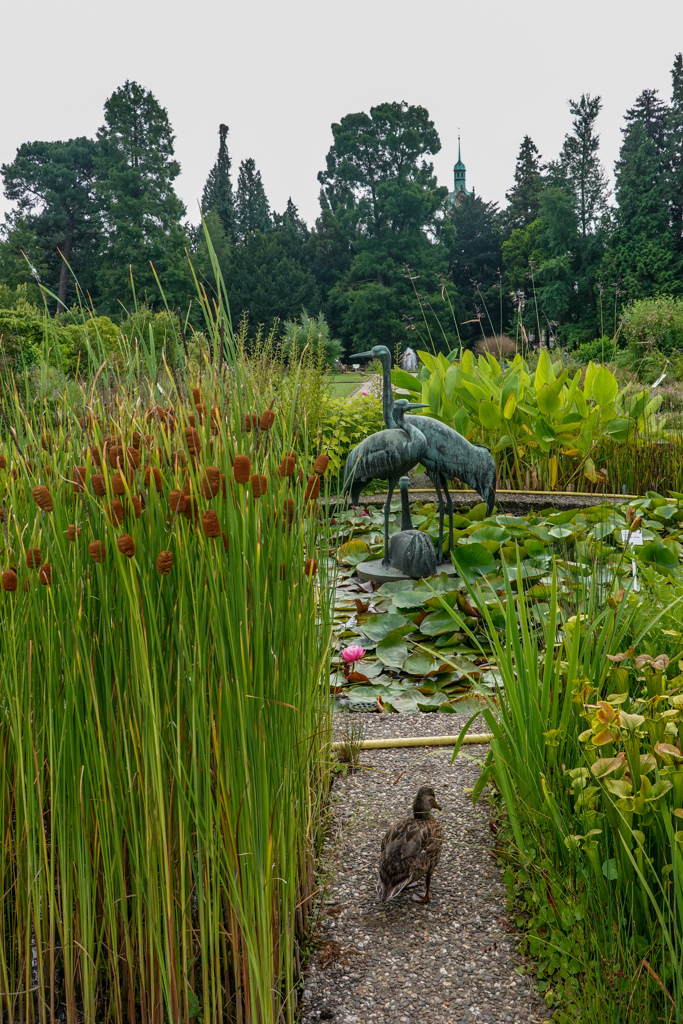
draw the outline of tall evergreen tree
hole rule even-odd
[[[270,207],[265,191],[260,172],[256,169],[255,162],[251,157],[242,161],[239,168],[235,208],[236,233],[240,239],[245,240],[249,234],[255,231],[267,232],[272,226]]]
[[[653,143],[656,151],[659,156],[665,153],[667,146],[667,122],[668,108],[666,103],[661,100],[657,90],[644,89],[636,99],[633,106],[626,111],[625,118],[625,125],[621,130],[624,135],[628,135],[631,128],[637,121],[641,124],[647,136]]]
[[[676,254],[669,226],[669,216],[662,173],[661,156],[643,121],[631,120],[616,167],[616,229],[612,235],[605,258],[605,275],[612,281],[620,279],[622,291],[628,299],[637,299],[660,293],[680,292],[678,267],[681,261]]]
[[[85,289],[90,287],[89,273],[92,269],[98,240],[99,222],[93,199],[94,194],[96,145],[92,140],[82,137],[63,142],[43,142],[25,143],[20,146],[14,161],[1,167],[7,199],[17,201],[17,214],[24,220],[23,233],[27,230],[33,234],[34,259],[47,267],[47,278],[43,283],[58,294],[58,306],[66,307],[70,276],[69,263]]]
[[[173,182],[180,172],[180,166],[174,158],[174,139],[167,112],[150,92],[135,82],[127,81],[105,103],[105,122],[98,132],[99,147],[97,187],[104,221],[105,239],[98,278],[101,301],[105,307],[114,308],[129,292],[131,266],[137,292],[146,294],[149,301],[155,301],[159,295],[151,263],[162,281],[167,297],[175,304],[185,298],[188,279],[184,255],[188,240],[180,221],[186,210],[174,190]]]
[[[464,304],[465,313],[463,317],[465,321],[481,321],[481,326],[477,323],[467,323],[460,331],[463,338],[475,340],[480,337],[482,327],[486,335],[503,330],[499,322],[502,257],[500,219],[497,204],[483,200],[473,191],[469,194],[463,194],[447,216],[444,232],[444,241],[448,247],[448,270],[454,285]]]
[[[525,228],[538,218],[540,207],[540,196],[543,185],[543,179],[540,168],[539,151],[531,138],[526,134],[520,146],[514,174],[514,186],[505,194],[509,205],[501,216],[509,234],[512,230]]]
[[[219,127],[219,147],[217,159],[207,178],[203,191],[201,207],[204,215],[212,211],[216,212],[221,220],[225,234],[229,238],[234,237],[235,227],[235,202],[232,183],[230,175],[231,163],[227,145],[228,126],[222,123]]]
[[[599,138],[595,130],[595,123],[601,109],[601,98],[583,94],[579,101],[568,101],[573,119],[573,133],[566,135],[558,164],[550,165],[552,184],[570,189],[574,196],[580,232],[584,238],[596,230],[601,218],[607,211],[607,201],[609,193],[606,175],[599,158]]]
[[[683,252],[683,54],[677,53],[672,70],[672,98],[667,120],[667,153],[666,190],[669,207],[669,213],[675,246],[678,252]]]

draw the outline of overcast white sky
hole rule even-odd
[[[643,88],[656,88],[668,99],[673,55],[683,48],[683,0],[466,0],[242,0],[61,0],[6,0],[2,3],[0,81],[0,163],[12,161],[21,142],[93,135],[101,124],[104,100],[128,78],[141,82],[167,108],[176,136],[176,151],[183,170],[176,186],[194,222],[204,181],[217,153],[219,122],[227,122],[234,177],[241,158],[254,156],[273,208],[282,211],[290,194],[310,225],[318,213],[318,175],[331,142],[330,123],[379,102],[404,100],[427,107],[440,135],[443,148],[434,160],[440,184],[451,185],[459,126],[469,185],[485,198],[501,202],[512,180],[517,149],[525,132],[532,136],[545,159],[556,156],[570,123],[567,100],[586,92],[602,95],[604,107],[599,122],[603,160],[610,174],[618,151],[623,113]],[[0,214],[10,207],[0,196]]]

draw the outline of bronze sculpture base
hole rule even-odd
[[[356,571],[359,579],[364,582],[371,581],[380,584],[397,581],[407,581],[416,582],[395,568],[383,566],[382,559],[373,559],[357,564]],[[451,562],[445,562],[436,566],[435,576],[445,573],[450,576],[456,575],[456,570]]]

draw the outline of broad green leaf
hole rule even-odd
[[[458,545],[453,551],[453,561],[463,579],[469,582],[474,582],[479,578],[496,570],[496,563],[491,553],[484,545],[475,542],[464,545]]]
[[[440,411],[442,388],[442,380],[437,372],[432,374],[428,389],[428,401],[430,412],[434,415],[438,415]]]
[[[385,613],[386,614],[376,614],[363,619],[359,627],[369,639],[378,642],[382,640],[395,630],[400,628],[408,623],[408,619],[402,615]]]
[[[517,405],[517,398],[515,393],[511,392],[508,396],[503,411],[504,419],[511,420],[515,413]]]
[[[464,406],[460,406],[454,415],[452,423],[455,430],[462,435],[466,437],[469,433],[471,428],[470,416]]]
[[[401,369],[393,369],[391,375],[392,383],[398,388],[403,389],[415,394],[421,394],[421,385],[417,378]]]
[[[394,631],[377,644],[376,653],[380,661],[389,668],[400,670],[408,655],[408,646],[402,635],[398,632]]]
[[[549,351],[543,347],[540,351],[538,363],[535,375],[534,384],[537,394],[545,384],[552,384],[556,379]]]
[[[554,417],[562,407],[562,400],[556,393],[553,387],[548,384],[544,384],[538,392],[536,397],[539,409],[544,416],[550,417]]]
[[[502,421],[502,414],[500,408],[491,401],[480,401],[478,410],[480,423],[487,430],[494,430],[499,427]]]
[[[338,547],[338,559],[345,564],[352,565],[356,565],[370,557],[370,549],[364,541],[360,540],[352,540]]]
[[[592,386],[592,396],[596,403],[601,407],[608,406],[613,403],[619,389],[618,383],[614,375],[604,366],[600,366],[593,379]]]
[[[427,636],[436,636],[451,632],[458,629],[462,623],[462,619],[456,611],[449,612],[442,609],[427,615],[420,625],[420,631]]]
[[[415,652],[406,659],[403,665],[403,671],[416,676],[425,676],[437,667],[437,663],[433,657],[423,652]]]

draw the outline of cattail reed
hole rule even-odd
[[[40,485],[41,486],[34,487],[32,491],[33,497],[37,505],[45,512],[53,512],[53,502],[50,492],[46,486]]]
[[[192,456],[198,457],[201,449],[201,441],[199,433],[195,428],[192,427],[186,428],[184,432],[189,453]]]
[[[81,531],[79,527],[74,524],[69,524],[67,531],[67,537],[69,541],[74,542],[80,535]]]
[[[90,449],[91,455],[94,463],[100,468],[102,467],[102,458],[99,447],[97,445],[93,445]]]
[[[125,483],[122,474],[119,472],[115,472],[111,478],[111,484],[113,493],[119,496],[124,495],[126,490]]]
[[[124,515],[124,510],[121,501],[114,498],[107,508],[107,515],[112,525],[120,525],[123,523]]]
[[[233,475],[236,482],[241,484],[245,484],[250,480],[251,466],[250,460],[247,456],[241,455],[237,455],[234,460],[233,467]]]
[[[174,557],[172,552],[168,550],[163,550],[158,556],[156,562],[156,570],[162,575],[167,575],[170,573],[173,566]]]
[[[28,547],[26,554],[26,564],[29,569],[39,568],[41,561],[41,550],[37,547]]]
[[[221,476],[220,469],[215,466],[209,466],[205,468],[202,483],[202,492],[204,496],[209,499],[217,495],[221,485]]]
[[[106,554],[106,549],[104,543],[100,540],[96,540],[91,542],[90,542],[88,550],[91,557],[95,562],[100,562],[105,560]]]
[[[145,470],[144,479],[145,486],[149,488],[153,479],[154,482],[154,486],[157,492],[161,492],[163,487],[161,471],[156,467],[147,466]]]
[[[268,483],[267,479],[264,475],[252,474],[250,480],[251,489],[253,498],[257,499],[266,493]]]
[[[315,474],[321,476],[325,473],[329,463],[329,457],[325,454],[320,454],[316,459],[313,468]]]
[[[193,401],[194,406],[196,407],[201,404],[202,400],[200,388],[194,387],[191,389]]]
[[[51,564],[47,563],[40,566],[38,576],[40,583],[45,586],[50,586],[53,578],[53,568]]]
[[[142,514],[143,506],[142,500],[139,496],[135,495],[131,495],[129,498],[129,504],[133,512],[135,518],[140,518]]]
[[[73,479],[73,489],[74,493],[79,493],[83,492],[85,488],[86,474],[87,473],[86,466],[74,466],[72,481]]]
[[[304,573],[305,577],[310,578],[317,573],[317,560],[313,558],[308,558],[304,565]]]
[[[9,592],[13,592],[17,591],[18,579],[16,572],[12,569],[7,569],[2,572],[2,578],[1,576],[3,590]]]
[[[186,502],[186,498],[182,491],[174,489],[170,492],[169,501],[172,514],[177,514],[185,511]]]
[[[7,468],[7,460],[5,456],[1,454],[0,455],[0,469],[4,469]]]
[[[130,558],[134,557],[135,551],[135,545],[131,536],[127,534],[122,534],[117,537],[117,546],[120,552]]]
[[[124,462],[124,450],[122,446],[115,444],[108,449],[108,457],[111,468],[115,468],[118,466],[122,466]]]
[[[99,497],[106,495],[106,487],[104,479],[101,475],[95,473],[92,477],[93,492]]]
[[[272,426],[275,420],[275,414],[272,409],[268,409],[263,412],[260,421],[260,430],[265,431],[269,430]]]
[[[304,497],[305,501],[318,499],[320,491],[320,477],[316,474],[312,474],[308,479]]]
[[[140,453],[134,445],[126,449],[126,460],[130,468],[136,469],[136,470],[140,468],[141,460]]]
[[[280,462],[278,471],[280,476],[284,478],[292,476],[295,469],[295,457],[292,455],[288,455]]]
[[[142,437],[141,433],[138,431],[134,431],[132,437],[131,442],[133,448],[139,451],[141,445]]]
[[[185,506],[182,513],[190,524],[196,524],[199,517],[199,511],[196,499],[184,496],[185,498]]]
[[[215,511],[209,509],[202,514],[201,521],[203,531],[207,537],[216,538],[221,534],[219,521]]]

